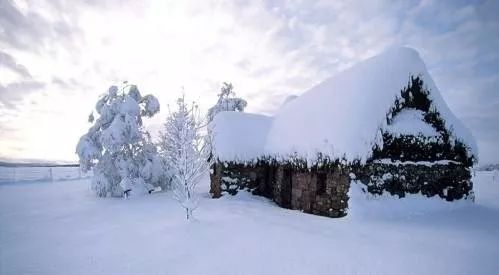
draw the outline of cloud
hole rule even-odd
[[[216,100],[216,95],[223,81],[233,82],[237,95],[249,99],[248,112],[273,113],[289,94],[299,94],[328,77],[393,45],[409,45],[419,50],[449,106],[472,130],[482,147],[489,148],[499,136],[494,121],[499,121],[497,88],[499,84],[499,44],[498,1],[378,1],[290,1],[286,0],[256,1],[165,1],[154,0],[121,2],[117,0],[97,1],[18,1],[0,1],[0,64],[22,77],[0,82],[0,103],[9,108],[22,105],[23,113],[3,110],[0,124],[9,123],[16,126],[21,136],[12,146],[28,148],[23,151],[35,154],[23,157],[73,158],[74,140],[89,127],[85,121],[97,98],[110,85],[126,80],[138,84],[143,93],[155,93],[163,106],[173,101],[183,86],[190,99],[198,100],[205,109]],[[53,135],[40,137],[35,146],[31,124],[46,128]],[[150,123],[161,124],[166,113],[162,113]],[[51,147],[57,147],[59,152],[50,152]],[[49,90],[50,94],[42,97],[43,92]],[[0,132],[0,141],[6,138]]]
[[[25,3],[25,6],[19,5],[24,2],[16,2],[9,0],[0,1],[0,43],[20,50],[28,50],[43,54],[43,50],[53,41],[58,41],[68,45],[80,32],[76,25],[60,13],[61,3],[54,1],[49,5],[40,1]]]
[[[21,64],[17,63],[16,60],[12,56],[7,53],[0,51],[0,66],[4,66],[9,69],[17,73],[24,78],[29,78],[31,79],[32,77],[27,68]]]
[[[31,80],[27,81],[17,82],[11,83],[6,86],[0,85],[0,101],[5,107],[14,109],[19,107],[15,104],[21,101],[25,98],[27,94],[43,89],[46,85],[45,83]]]
[[[51,27],[48,22],[37,13],[29,12],[25,14],[21,12],[13,1],[8,0],[0,2],[0,24],[1,28],[0,35],[1,41],[17,48],[26,48],[40,44],[42,38],[49,34],[45,31],[50,29]]]
[[[76,79],[71,77],[64,79],[60,78],[56,76],[52,78],[51,83],[51,84],[56,86],[62,90],[67,91],[71,91],[78,90],[84,88],[89,88],[86,84],[81,82]]]

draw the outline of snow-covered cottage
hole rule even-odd
[[[438,196],[447,200],[463,199],[472,197],[471,167],[477,159],[477,151],[474,139],[469,131],[452,113],[441,96],[418,53],[412,49],[403,47],[392,49],[358,64],[328,79],[283,105],[273,117],[247,113],[225,112],[218,114],[211,125],[213,134],[213,153],[216,161],[211,172],[211,191],[214,197],[219,197],[224,193],[234,194],[243,189],[250,189],[255,193],[272,199],[282,207],[301,210],[305,212],[333,217],[345,216],[348,205],[348,191],[351,181],[355,179],[365,185],[365,190],[373,194],[389,193],[403,198],[406,193],[420,193],[425,196]]]

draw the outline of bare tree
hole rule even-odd
[[[162,154],[166,162],[168,163],[173,174],[172,179],[172,188],[175,198],[185,210],[187,220],[192,219],[192,212],[198,207],[198,198],[195,193],[196,186],[209,169],[210,164],[207,160],[209,156],[209,151],[206,138],[202,131],[204,127],[199,111],[198,107],[194,102],[190,107],[185,101],[185,97],[183,96],[177,100],[176,110],[170,112],[165,125],[165,131],[161,137],[161,142]]]

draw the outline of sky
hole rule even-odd
[[[499,1],[442,1],[436,0],[414,1],[288,1],[284,0],[262,1],[174,1],[158,0],[130,1],[125,0],[49,1],[0,0],[0,159],[34,159],[76,161],[75,147],[78,140],[90,127],[87,120],[98,98],[111,85],[126,81],[137,84],[142,94],[155,94],[161,103],[162,111],[145,124],[156,132],[168,113],[168,106],[184,91],[187,97],[198,102],[205,108],[215,103],[222,81],[233,82],[236,94],[248,100],[247,111],[272,115],[288,95],[298,95],[326,78],[390,47],[405,45],[418,50],[451,110],[470,128],[478,143],[481,163],[499,163],[499,15]]]

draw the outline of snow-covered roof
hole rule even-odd
[[[264,115],[254,114],[239,112],[224,111],[217,114],[214,119],[210,124],[213,137],[213,152],[218,159],[222,161],[253,161],[265,155],[264,151],[267,134],[271,124],[272,118]]]
[[[281,107],[273,118],[239,113],[225,113],[215,119],[220,127],[218,137],[215,137],[216,144],[216,154],[220,160],[250,160],[263,156],[271,156],[283,159],[298,157],[314,161],[319,153],[332,159],[341,158],[365,161],[371,156],[374,144],[382,145],[382,137],[380,129],[387,129],[386,116],[400,92],[408,83],[411,76],[420,76],[429,92],[429,97],[432,102],[432,107],[437,110],[455,139],[463,142],[469,149],[469,153],[477,157],[477,147],[471,132],[457,119],[447,106],[418,53],[413,49],[403,47],[391,49],[379,55],[366,60],[322,82]],[[426,133],[431,129],[420,129]]]
[[[420,76],[430,92],[429,96],[433,105],[440,113],[446,125],[447,129],[451,129],[454,137],[462,141],[470,147],[471,153],[477,156],[475,141],[469,130],[457,119],[449,109],[419,55],[415,50],[404,47],[389,50],[379,55],[366,60],[328,79],[309,90],[296,99],[283,106],[277,113],[269,133],[264,151],[283,158],[294,155],[311,160],[315,159],[319,152],[333,159],[344,157],[348,160],[358,159],[364,161],[368,159],[372,152],[373,145],[378,144],[382,141],[379,129],[386,127],[386,116],[402,88],[406,86],[411,76]]]

